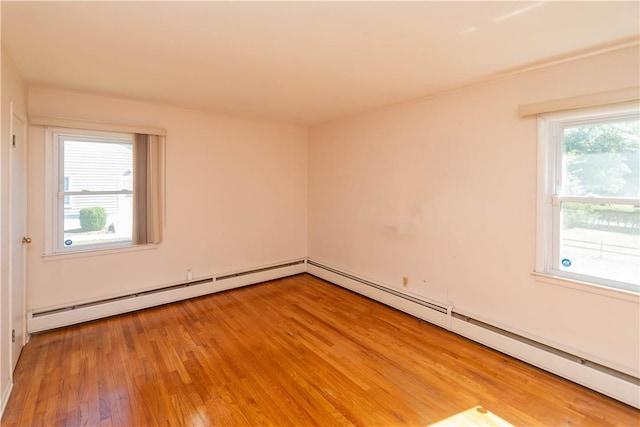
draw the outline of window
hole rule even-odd
[[[627,291],[640,292],[640,122],[637,103],[603,108],[559,113],[540,116],[539,121],[540,138],[538,220],[538,247],[537,272]]]
[[[160,185],[159,138],[151,135],[64,128],[47,128],[47,162],[49,169],[49,206],[46,253],[52,254],[124,247],[159,242],[160,234],[159,204],[160,198]]]

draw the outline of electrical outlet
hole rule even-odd
[[[403,276],[402,281],[403,286],[406,287],[408,286],[409,282],[409,280],[407,276]]]
[[[186,278],[187,281],[191,281],[193,277],[192,278],[192,274],[191,269],[187,269]]]

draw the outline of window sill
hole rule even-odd
[[[631,291],[621,290],[583,281],[561,277],[545,273],[533,272],[532,274],[537,282],[559,286],[608,297],[636,303],[640,305],[640,295]]]
[[[101,256],[130,252],[134,252],[154,249],[158,248],[159,244],[146,244],[142,245],[137,245],[122,247],[107,248],[90,250],[81,250],[72,252],[48,254],[42,255],[43,260],[46,262],[88,257]]]

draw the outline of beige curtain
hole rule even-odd
[[[161,243],[164,183],[163,172],[163,160],[164,138],[157,135],[136,134],[134,145],[134,225],[133,237],[134,244],[140,244]]]

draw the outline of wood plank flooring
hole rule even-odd
[[[471,410],[487,414],[513,425],[571,426],[576,425],[639,426],[640,412],[630,407],[375,302],[305,274],[32,336],[24,350],[15,373],[15,386],[2,421],[2,426],[183,426],[235,425],[319,426],[346,425],[364,426],[431,425],[450,418],[454,424]]]

